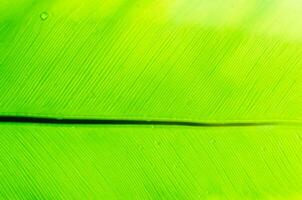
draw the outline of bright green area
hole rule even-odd
[[[277,0],[273,1],[251,0],[206,1],[172,0],[159,1],[153,0],[128,1],[118,0],[111,1],[49,0],[40,1],[28,0],[5,0],[0,6],[0,79],[0,114],[28,114],[77,117],[118,118],[171,119],[204,121],[219,120],[302,120],[302,19],[302,4],[293,0]]]
[[[0,194],[2,198],[49,199],[235,199],[301,199],[302,189],[302,144],[301,129],[288,127],[228,128],[200,128],[124,126],[115,127],[109,126],[87,127],[22,125],[16,125],[2,124],[0,128]]]
[[[129,119],[152,119],[206,121],[302,121],[302,3],[296,0],[92,0],[0,0],[0,115],[32,115],[36,116]],[[0,194],[2,198],[19,199],[218,199],[302,199],[302,127],[294,127],[198,128],[130,126],[118,127],[79,127],[0,124]]]

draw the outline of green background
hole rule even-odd
[[[84,127],[8,124],[0,124],[0,193],[3,198],[36,198],[49,199],[56,198],[147,199],[271,199],[299,199],[302,193],[301,126],[292,124],[302,121],[302,3],[296,0],[108,0],[0,0],[0,115],[40,116],[53,117],[114,119],[165,120],[207,122],[282,122],[282,126],[231,128],[196,128],[136,126],[93,126]]]

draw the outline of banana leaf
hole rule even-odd
[[[302,199],[302,194],[302,38],[302,3],[296,0],[113,0],[1,0],[0,6],[0,196],[4,199]],[[57,124],[62,119],[101,120],[131,122],[144,122],[136,124]],[[51,123],[39,123],[39,119],[53,119]],[[21,119],[32,119],[32,123],[24,123]]]

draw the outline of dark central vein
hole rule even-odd
[[[175,126],[183,126],[206,127],[237,127],[260,126],[267,126],[286,125],[285,123],[273,122],[201,122],[179,121],[157,120],[142,120],[120,119],[81,119],[63,118],[43,117],[21,116],[0,116],[0,123],[18,123],[41,124],[51,124],[74,125],[152,125]]]

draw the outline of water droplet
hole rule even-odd
[[[49,16],[50,15],[46,12],[42,12],[40,15],[41,20],[46,21],[44,20],[48,20],[47,19]]]

